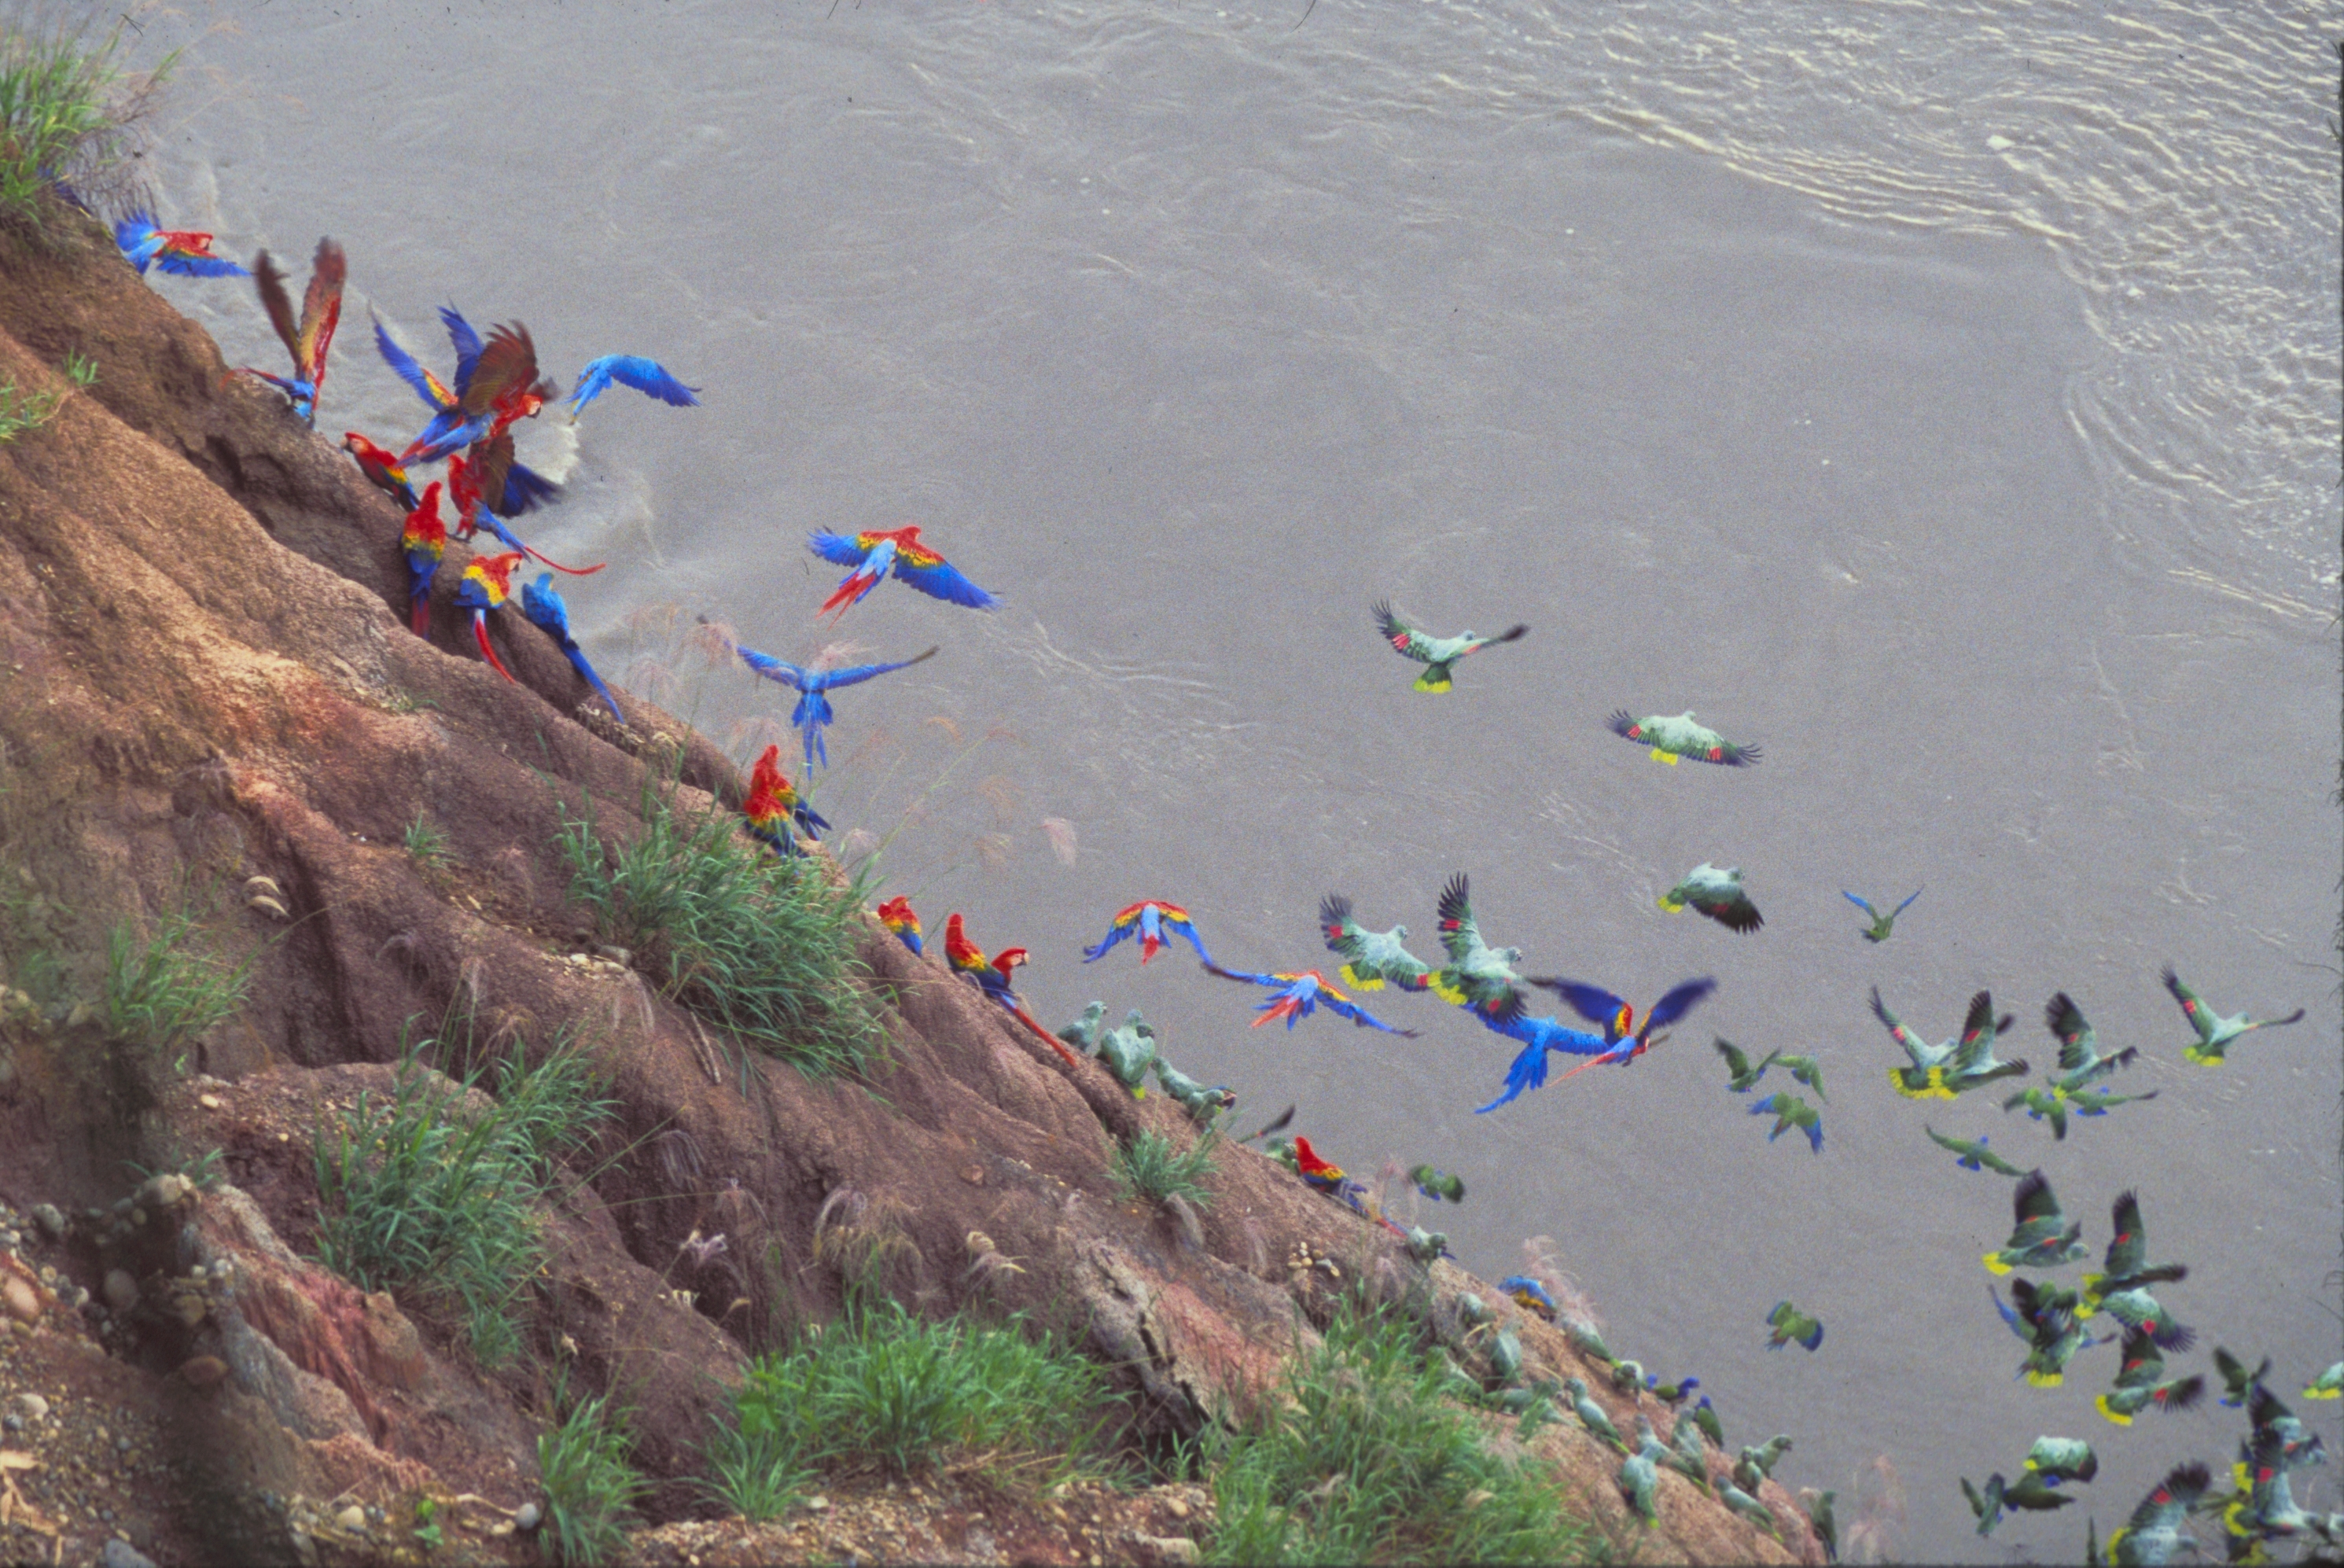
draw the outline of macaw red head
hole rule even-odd
[[[945,934],[946,956],[954,968],[965,970],[980,969],[986,966],[984,952],[968,940],[964,930],[962,916],[955,911],[948,917]]]
[[[1015,968],[1029,962],[1028,951],[1021,946],[1003,950],[993,957],[992,966],[999,974],[1005,982],[1011,981]]]
[[[879,905],[875,912],[880,921],[891,930],[909,930],[917,934],[921,928],[919,920],[909,903],[907,895],[899,895]]]
[[[500,605],[510,595],[510,572],[525,558],[521,551],[508,551],[493,555],[475,558],[466,570],[466,577],[478,579],[488,587],[494,602]]]
[[[1317,1176],[1339,1179],[1344,1174],[1341,1168],[1325,1161],[1317,1156],[1307,1137],[1297,1135],[1293,1140],[1298,1171],[1307,1176]]]
[[[402,541],[406,548],[445,546],[445,530],[439,513],[439,499],[441,488],[440,481],[434,481],[428,485],[418,504],[408,515]]]

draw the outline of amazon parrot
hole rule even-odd
[[[2174,1467],[2136,1508],[2126,1524],[2112,1533],[2107,1543],[2107,1561],[2117,1568],[2160,1568],[2184,1543],[2181,1522],[2207,1492],[2211,1481],[2208,1468],[2202,1462],[2193,1462]]]
[[[2028,1344],[2029,1351],[2019,1371],[2031,1387],[2061,1387],[2065,1367],[2076,1352],[2099,1341],[2086,1334],[2076,1311],[2078,1298],[2076,1292],[2048,1285],[2037,1285],[2023,1278],[2013,1280],[2013,1305],[2006,1305],[1990,1286],[1989,1294],[1998,1312],[2015,1335]]]
[[[1154,1073],[1167,1096],[1182,1106],[1193,1120],[1208,1124],[1215,1115],[1233,1108],[1237,1101],[1237,1095],[1225,1085],[1207,1086],[1171,1067],[1159,1054],[1153,1062]]]
[[[1648,1526],[1657,1522],[1658,1461],[1667,1457],[1667,1451],[1661,1446],[1648,1419],[1640,1412],[1636,1417],[1637,1448],[1622,1461],[1616,1481],[1623,1498]]]
[[[1761,761],[1761,749],[1755,745],[1738,745],[1725,741],[1722,735],[1694,722],[1692,710],[1679,715],[1634,718],[1622,709],[1611,715],[1608,727],[1615,733],[1651,749],[1653,761],[1673,765],[1682,757],[1736,768],[1753,764]]]
[[[1975,1140],[1964,1140],[1937,1134],[1925,1125],[1925,1131],[1932,1140],[1958,1156],[1957,1165],[1973,1171],[1986,1170],[2016,1178],[2026,1174],[2019,1168],[1987,1150],[1988,1138],[1983,1136]]]
[[[1155,1031],[1138,1009],[1133,1007],[1121,1026],[1100,1031],[1093,1053],[1105,1064],[1111,1075],[1137,1098],[1146,1098],[1145,1081],[1150,1067],[1158,1061]]]
[[[1327,948],[1345,960],[1339,975],[1344,981],[1363,990],[1378,989],[1388,980],[1405,991],[1419,992],[1428,989],[1434,969],[1415,957],[1404,946],[1409,928],[1399,925],[1382,934],[1370,931],[1353,918],[1351,902],[1342,895],[1328,894],[1321,901],[1319,920]]]
[[[2014,1191],[2015,1228],[2004,1248],[1984,1255],[1985,1267],[1996,1275],[2007,1274],[2015,1268],[2055,1268],[2084,1259],[2089,1250],[2081,1240],[2082,1221],[2068,1223],[2045,1174],[2038,1168],[2021,1179]]]
[[[1627,1452],[1627,1446],[1603,1408],[1592,1399],[1587,1385],[1581,1378],[1573,1377],[1565,1381],[1563,1387],[1575,1413],[1588,1431],[1623,1453]]]
[[[1793,1450],[1793,1439],[1786,1434],[1777,1434],[1762,1445],[1743,1447],[1731,1471],[1733,1482],[1753,1495],[1756,1494],[1783,1455]]]
[[[1379,601],[1371,608],[1378,628],[1395,651],[1407,658],[1429,666],[1413,684],[1418,693],[1446,693],[1451,689],[1454,664],[1485,647],[1513,642],[1528,633],[1527,624],[1518,623],[1495,636],[1482,637],[1469,631],[1450,638],[1431,637],[1396,613],[1388,601]]]
[[[2089,1483],[2098,1473],[2098,1461],[2088,1441],[2037,1435],[2025,1461],[2025,1467],[2054,1482],[2078,1482]]]
[[[1859,934],[1867,941],[1876,944],[1886,941],[1893,933],[1894,923],[1925,889],[1917,889],[1884,916],[1867,900],[1843,890],[1843,896],[1863,910],[1871,921],[1869,928]]]
[[[2127,1189],[2112,1204],[2112,1239],[2105,1252],[2103,1272],[2086,1272],[2081,1280],[2083,1310],[2087,1316],[2102,1310],[2118,1318],[2128,1329],[2146,1328],[2156,1334],[2160,1349],[2185,1350],[2193,1340],[2187,1330],[2178,1328],[2147,1293],[2149,1286],[2186,1280],[2188,1267],[2177,1263],[2147,1265],[2145,1227],[2136,1192]]]
[[[1459,872],[1444,885],[1437,905],[1439,937],[1450,962],[1427,978],[1431,989],[1444,999],[1470,1008],[1487,1022],[1520,1006],[1522,978],[1512,967],[1522,960],[1522,951],[1517,947],[1491,948],[1481,938],[1470,905],[1469,877]]]
[[[2096,1397],[2096,1407],[2108,1421],[2122,1427],[2130,1425],[2134,1417],[2152,1406],[2161,1411],[2188,1410],[2197,1404],[2205,1388],[2205,1377],[2195,1374],[2179,1380],[2165,1380],[2165,1360],[2148,1329],[2127,1329],[2121,1342],[2121,1366],[2111,1390]]]
[[[1960,1037],[1941,1046],[1930,1046],[1906,1028],[1884,1004],[1875,986],[1871,996],[1872,1010],[1912,1061],[1911,1067],[1890,1069],[1891,1086],[1909,1098],[1952,1098],[1964,1090],[2000,1077],[2022,1075],[2029,1069],[2024,1060],[2005,1065],[1995,1060],[1991,1052],[1994,1039],[2011,1027],[2012,1017],[1995,1018],[1990,992],[1981,990],[1971,998]]]
[[[2244,1013],[2226,1017],[2215,1013],[2179,978],[2170,964],[2162,970],[2160,978],[2198,1035],[2198,1043],[2184,1050],[2185,1058],[2198,1065],[2211,1067],[2224,1060],[2229,1046],[2244,1035],[2258,1028],[2288,1026],[2299,1022],[2307,1015],[2302,1007],[2287,1017],[2256,1021]]]
[[[2251,1393],[2271,1371],[2273,1363],[2270,1358],[2264,1357],[2258,1367],[2250,1371],[2226,1348],[2218,1345],[2211,1354],[2217,1371],[2225,1381],[2225,1393],[2218,1402],[2227,1407],[2238,1408],[2247,1403]]]
[[[1743,886],[1741,868],[1719,868],[1704,861],[1657,900],[1661,910],[1675,914],[1688,905],[1737,934],[1752,934],[1763,927],[1763,917]]]
[[[1824,1337],[1824,1326],[1820,1320],[1803,1313],[1786,1300],[1778,1303],[1768,1315],[1770,1332],[1767,1349],[1779,1350],[1791,1343],[1798,1343],[1811,1353],[1818,1350]]]
[[[973,583],[941,556],[921,541],[919,526],[910,525],[893,531],[865,531],[850,537],[820,531],[808,536],[808,548],[827,561],[854,569],[816,612],[840,615],[871,592],[891,571],[897,579],[930,597],[965,607],[987,610],[996,608],[1001,600]]]

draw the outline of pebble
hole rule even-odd
[[[38,1294],[33,1286],[17,1275],[10,1273],[0,1278],[0,1301],[13,1318],[27,1323],[36,1322],[41,1315],[41,1304]]]
[[[50,1412],[49,1402],[38,1393],[26,1392],[18,1394],[15,1402],[25,1419],[35,1421],[45,1420]]]
[[[35,1220],[54,1239],[63,1239],[67,1230],[68,1222],[65,1215],[53,1204],[42,1203],[34,1206],[30,1212]]]
[[[228,1369],[220,1358],[205,1355],[196,1357],[182,1364],[178,1371],[179,1376],[192,1387],[200,1390],[215,1386],[226,1378]]]
[[[197,1096],[197,1103],[204,1108],[215,1110],[222,1108],[225,1102],[217,1096],[206,1093]]]
[[[540,1503],[532,1502],[522,1505],[514,1516],[513,1522],[515,1529],[523,1532],[534,1531],[544,1517]]]
[[[367,1523],[364,1507],[354,1503],[341,1510],[335,1517],[335,1524],[342,1530],[354,1533],[362,1531]]]
[[[127,1314],[137,1305],[141,1295],[135,1279],[126,1270],[116,1269],[108,1271],[103,1282],[103,1293],[109,1306],[117,1312]]]
[[[803,1505],[810,1511],[818,1512],[830,1508],[829,1499],[821,1495],[814,1495],[806,1499]]]
[[[98,1558],[102,1568],[157,1568],[151,1560],[118,1538],[110,1538],[106,1543]]]

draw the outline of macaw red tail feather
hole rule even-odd
[[[840,615],[876,582],[876,576],[867,576],[858,572],[848,578],[839,587],[818,609],[817,616],[836,611]]]
[[[428,595],[412,599],[410,610],[410,626],[413,632],[419,637],[428,637],[430,611],[430,602]]]
[[[1012,1009],[1014,1016],[1037,1037],[1053,1048],[1070,1067],[1080,1067],[1081,1061],[1064,1042],[1045,1029],[1023,1007]]]
[[[477,644],[486,662],[510,683],[516,680],[501,663],[493,650],[487,632],[485,612],[476,610],[474,623]]]
[[[1257,1027],[1278,1019],[1290,1018],[1297,1011],[1300,1005],[1299,998],[1289,996],[1280,999],[1274,1005],[1261,1011],[1250,1027]]]
[[[591,575],[604,569],[609,562],[601,562],[590,567],[581,569],[569,567],[554,561],[533,549],[523,545],[522,549],[530,557],[554,571],[571,575]]]

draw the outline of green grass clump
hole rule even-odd
[[[591,1568],[606,1561],[625,1543],[621,1521],[648,1486],[629,1461],[630,1447],[621,1425],[602,1397],[578,1401],[560,1426],[539,1436],[538,1450],[545,1502],[544,1535],[561,1563]]]
[[[103,1014],[106,1032],[117,1041],[166,1054],[197,1037],[235,1013],[242,1006],[249,983],[251,959],[234,966],[190,944],[198,925],[192,912],[182,910],[158,919],[150,936],[141,936],[137,920],[129,917],[116,923],[108,934]]]
[[[21,394],[13,378],[0,384],[0,443],[5,443],[28,431],[37,430],[53,418],[69,394],[62,389],[29,394]],[[96,381],[96,365],[76,352],[68,355],[64,372],[76,388],[86,388]]]
[[[1541,1463],[1493,1452],[1485,1428],[1443,1391],[1450,1375],[1429,1361],[1415,1325],[1398,1314],[1364,1312],[1349,1304],[1339,1310],[1321,1344],[1289,1371],[1285,1387],[1295,1406],[1223,1443],[1214,1478],[1218,1520],[1206,1559],[1220,1563],[1560,1563],[1589,1560],[1598,1541],[1567,1512],[1567,1500]]]
[[[1209,1129],[1191,1148],[1183,1151],[1169,1138],[1152,1130],[1144,1130],[1130,1141],[1118,1146],[1114,1155],[1110,1174],[1119,1192],[1127,1198],[1136,1197],[1157,1204],[1176,1195],[1199,1209],[1209,1207],[1211,1196],[1200,1182],[1216,1169],[1211,1155],[1217,1135]]]
[[[1100,1367],[1054,1335],[1028,1338],[1020,1315],[999,1324],[919,1320],[890,1300],[855,1306],[825,1331],[756,1361],[736,1397],[734,1418],[709,1444],[710,1491],[727,1505],[757,1519],[781,1512],[817,1470],[876,1466],[901,1476],[962,1461],[999,1479],[1022,1477],[1045,1483],[1103,1467],[1103,1436],[1120,1418],[1121,1397],[1111,1390]]]
[[[860,1070],[884,1049],[885,1037],[869,1002],[850,978],[862,967],[853,955],[864,927],[860,886],[835,887],[811,857],[780,858],[744,836],[733,814],[711,810],[693,820],[676,812],[672,794],[647,787],[642,810],[642,832],[632,843],[604,848],[589,819],[567,817],[558,843],[572,871],[571,895],[591,910],[601,941],[630,949],[670,998],[814,1077]]]
[[[0,214],[38,231],[58,180],[70,182],[85,200],[123,206],[135,204],[140,193],[136,161],[145,141],[141,125],[152,112],[154,95],[177,60],[176,50],[153,72],[130,72],[120,64],[123,36],[121,21],[93,44],[85,40],[83,26],[62,25],[44,31],[29,24],[20,12],[17,20],[0,21]]]
[[[574,1049],[558,1047],[532,1067],[520,1041],[496,1065],[494,1104],[469,1116],[460,1102],[481,1074],[476,1067],[460,1082],[423,1070],[419,1049],[405,1054],[392,1095],[383,1101],[361,1093],[354,1106],[318,1129],[314,1148],[320,1214],[317,1248],[319,1261],[368,1290],[390,1289],[406,1301],[462,1320],[473,1355],[484,1366],[500,1365],[520,1348],[515,1309],[543,1259],[537,1204],[548,1195],[556,1159],[582,1145],[611,1110],[591,1064]]]
[[[436,871],[444,867],[450,856],[449,842],[445,834],[424,812],[419,812],[403,832],[403,844],[407,854],[426,871]]]

